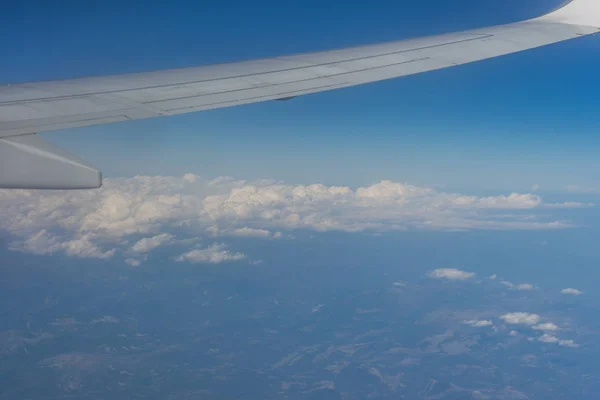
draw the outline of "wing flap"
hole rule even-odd
[[[47,142],[35,134],[6,138],[0,138],[0,188],[58,189],[82,189],[97,188],[102,185],[102,174],[95,168],[83,160]]]

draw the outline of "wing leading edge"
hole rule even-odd
[[[14,152],[14,137],[61,129],[180,114],[271,100],[283,100],[302,95],[352,86],[455,66],[543,46],[600,32],[600,0],[573,0],[565,6],[542,17],[511,24],[442,35],[346,49],[227,64],[120,75],[8,85],[0,87],[0,187],[45,188],[93,188],[102,185],[98,177],[81,172],[93,168],[78,158],[76,163],[67,163],[56,169],[46,163],[22,163],[18,152],[7,158],[8,152]],[[48,153],[48,147],[37,138],[28,145],[43,148],[41,152],[27,152],[29,158]],[[73,174],[69,173],[66,165],[73,166]]]

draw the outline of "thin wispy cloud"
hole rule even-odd
[[[213,244],[207,248],[201,249],[195,249],[185,253],[176,258],[176,261],[181,262],[187,262],[197,264],[201,263],[218,264],[228,262],[244,260],[247,256],[245,254],[237,252],[230,252],[225,244]]]
[[[590,208],[595,206],[595,204],[593,203],[570,202],[569,202],[566,202],[562,203],[548,203],[543,205],[543,207],[548,208],[562,209],[581,208]]]
[[[463,323],[472,327],[478,328],[492,326],[493,324],[493,322],[489,320],[466,320],[468,321],[463,321]]]
[[[527,291],[535,289],[535,285],[528,283],[518,284],[514,284],[508,281],[503,281],[500,283],[507,287],[514,290],[518,290]]]
[[[583,294],[583,292],[577,289],[573,288],[566,288],[561,290],[561,293],[566,294],[578,296]]]
[[[283,233],[279,232],[272,232],[268,230],[264,229],[257,229],[246,227],[242,227],[244,228],[239,228],[232,231],[231,235],[235,236],[246,237],[272,238],[281,238]]]

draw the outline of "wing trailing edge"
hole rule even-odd
[[[47,142],[36,134],[23,135],[5,138],[0,138],[0,188],[54,189],[84,189],[99,188],[102,184],[102,173],[83,160]]]

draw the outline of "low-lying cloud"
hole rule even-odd
[[[560,345],[559,346],[575,348],[580,346],[577,344],[572,340],[562,340],[554,336],[547,333],[545,333],[540,338],[539,336],[538,341],[545,343],[552,343]]]
[[[582,294],[583,294],[583,292],[577,289],[573,288],[566,288],[561,290],[561,293],[566,294],[568,294],[578,296]]]
[[[206,180],[190,173],[182,177],[142,176],[118,179],[106,179],[103,189],[86,191],[48,191],[0,190],[0,228],[12,236],[11,249],[39,254],[63,253],[69,256],[85,258],[109,258],[121,253],[130,265],[140,264],[149,253],[162,246],[180,243],[193,238],[208,240],[219,237],[242,237],[276,239],[284,237],[282,232],[297,230],[356,232],[379,232],[412,230],[523,230],[570,228],[569,222],[544,219],[536,213],[544,205],[541,197],[534,194],[514,194],[482,197],[443,192],[429,188],[388,181],[354,189],[345,186],[293,185],[266,180],[253,182],[239,181],[229,178]],[[192,259],[201,258],[196,248],[194,254],[181,257]]]
[[[471,278],[475,276],[475,273],[460,270],[451,268],[441,268],[433,271],[428,276],[435,279],[461,280],[466,280]]]
[[[468,321],[463,321],[463,323],[472,327],[478,328],[492,326],[493,324],[493,322],[489,320],[466,320]]]
[[[545,323],[533,326],[532,328],[536,330],[549,331],[555,331],[559,330],[559,327],[553,323],[549,322],[550,323]]]
[[[209,247],[202,249],[194,249],[179,256],[176,260],[180,262],[201,263],[219,264],[221,263],[242,260],[246,258],[245,254],[237,252],[230,252],[225,244],[214,244]]]
[[[515,312],[513,313],[509,313],[499,316],[502,320],[509,324],[514,324],[533,325],[538,324],[541,318],[538,314],[532,314],[524,312]]]
[[[516,290],[520,290],[527,291],[532,290],[536,287],[532,284],[528,283],[518,284],[514,284],[508,281],[503,281],[500,283],[511,289]]]
[[[171,242],[174,238],[174,236],[168,233],[164,233],[152,237],[146,238],[141,239],[132,246],[131,250],[136,253],[147,253],[155,248],[160,246]]]

